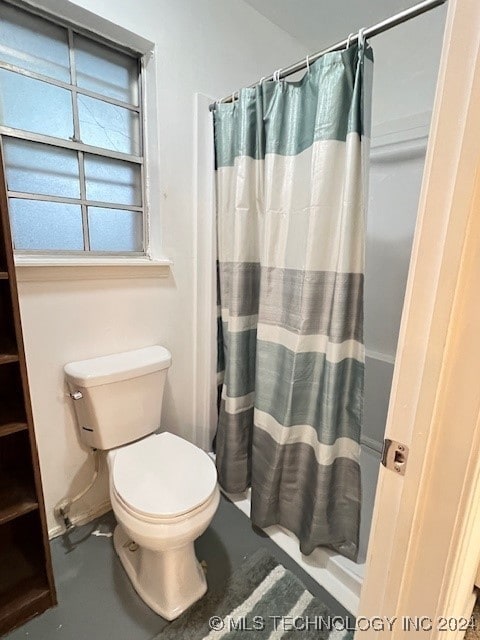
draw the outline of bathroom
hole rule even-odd
[[[139,117],[143,123],[144,158],[141,189],[145,206],[142,251],[127,253],[15,250],[15,269],[34,426],[58,603],[6,637],[51,638],[57,632],[68,638],[102,638],[106,632],[133,640],[167,636],[169,626],[140,599],[125,575],[112,546],[113,519],[106,453],[91,451],[80,438],[74,406],[65,377],[65,365],[157,345],[167,348],[172,360],[165,376],[160,430],[179,436],[213,456],[217,425],[215,171],[212,105],[296,62],[316,63],[308,57],[414,6],[414,0],[369,0],[363,3],[302,0],[142,0],[101,0],[35,0],[32,4],[0,2],[1,29],[8,29],[5,8],[14,8],[117,44],[142,59]],[[205,563],[209,590],[223,584],[256,550],[267,549],[336,615],[352,618],[359,615],[373,511],[411,254],[448,12],[475,11],[466,0],[448,1],[367,39],[374,56],[365,248],[364,342],[365,346],[365,405],[360,447],[362,494],[359,547],[356,562],[321,546],[304,556],[295,537],[279,527],[251,528],[249,494],[221,495],[219,509],[197,545],[197,558]],[[91,489],[65,511],[65,502],[84,491],[94,477],[96,460],[100,470]],[[12,64],[0,42],[0,71]],[[0,104],[8,104],[8,87],[0,80]],[[8,122],[0,122],[2,145],[11,131]],[[279,616],[289,613],[280,604],[270,612]],[[188,637],[188,626],[176,637]],[[292,77],[297,81],[309,68]]]

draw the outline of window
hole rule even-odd
[[[46,19],[16,6],[0,2],[0,135],[4,156],[14,250],[28,253],[141,254],[145,252],[144,229],[144,181],[141,70],[140,57],[99,41],[75,29]]]

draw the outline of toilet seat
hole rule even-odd
[[[130,507],[120,496],[116,490],[112,487],[112,492],[115,499],[118,504],[123,510],[125,512],[137,520],[146,523],[158,525],[168,525],[179,524],[192,518],[204,510],[208,509],[212,502],[216,501],[217,489],[216,487],[208,498],[194,509],[185,513],[170,517],[164,515],[154,514],[156,515],[142,513]]]
[[[187,441],[173,434],[165,432],[160,434],[155,434],[117,450],[112,465],[112,488],[121,502],[133,515],[150,520],[168,520],[175,519],[196,510],[209,500],[216,488],[217,474],[213,462],[206,453]]]

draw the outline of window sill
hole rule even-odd
[[[15,262],[17,278],[19,282],[36,281],[107,279],[154,278],[163,278],[168,277],[173,263],[170,259],[162,258],[158,259],[140,258],[119,258],[115,257],[97,258],[70,258],[48,257],[15,256]]]

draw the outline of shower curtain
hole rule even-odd
[[[303,554],[309,554],[318,546],[327,546],[354,560],[358,549],[361,492],[359,460],[364,378],[363,301],[365,215],[365,152],[368,145],[372,56],[369,46],[356,46],[318,58],[299,82],[269,81],[240,91],[238,102],[217,104],[214,115],[216,163],[219,323],[218,346],[219,371],[223,376],[216,443],[218,478],[225,491],[238,494],[251,486],[251,519],[259,528],[279,524],[297,534]]]

